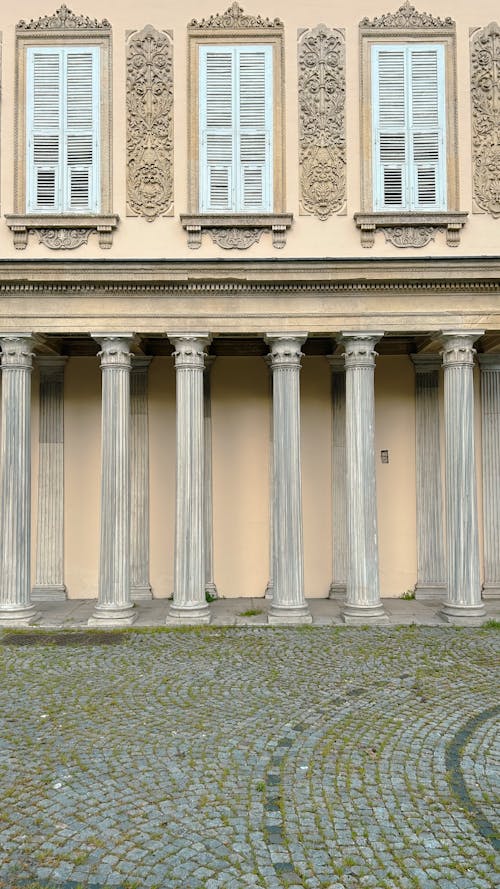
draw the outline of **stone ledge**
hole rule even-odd
[[[438,232],[446,231],[446,239],[448,247],[457,247],[460,242],[460,233],[468,217],[468,212],[445,212],[424,212],[402,213],[374,212],[359,212],[354,214],[355,223],[360,230],[361,238],[361,245],[366,248],[374,247],[376,231],[382,231],[387,241],[397,247],[406,248],[414,248],[423,247],[433,240]]]
[[[54,215],[32,214],[5,214],[7,225],[13,234],[14,247],[19,250],[26,249],[28,242],[28,235],[37,234],[39,242],[51,249],[74,249],[87,243],[90,234],[97,233],[99,240],[99,246],[103,249],[108,249],[112,246],[113,232],[119,221],[119,216],[115,214],[97,214],[75,215],[64,214]]]
[[[180,219],[182,226],[186,230],[188,239],[188,247],[195,250],[201,246],[202,234],[209,233],[214,242],[224,249],[246,249],[259,241],[263,231],[271,231],[273,247],[280,249],[286,245],[286,233],[292,224],[293,214],[181,214]]]

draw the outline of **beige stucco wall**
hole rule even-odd
[[[196,252],[188,249],[178,215],[187,210],[187,161],[188,153],[187,120],[187,49],[186,26],[192,17],[199,19],[224,10],[230,0],[194,0],[177,6],[146,0],[139,6],[116,0],[79,0],[74,10],[99,19],[106,15],[113,27],[113,209],[122,217],[111,251],[100,251],[95,237],[76,251],[57,251],[57,255],[82,258],[167,257],[241,256],[241,251],[223,251],[204,236],[202,249]],[[286,210],[294,214],[294,223],[283,251],[273,250],[269,235],[263,235],[260,243],[243,252],[246,257],[283,256],[400,256],[423,255],[421,250],[401,250],[385,243],[382,235],[377,236],[375,249],[362,250],[352,216],[360,208],[359,23],[362,17],[379,15],[397,8],[399,0],[360,0],[338,8],[323,0],[307,5],[280,0],[265,4],[254,1],[243,5],[247,13],[281,17],[285,25],[285,108]],[[313,27],[321,22],[346,30],[347,97],[346,112],[347,151],[347,213],[322,222],[299,214],[297,146],[298,136],[296,39],[298,29]],[[172,29],[174,38],[175,212],[174,218],[162,218],[150,224],[139,218],[126,218],[125,35],[127,30],[141,29],[148,22],[161,29]],[[492,0],[471,4],[465,0],[435,0],[417,5],[440,17],[452,16],[457,24],[457,62],[459,151],[460,210],[472,212],[471,175],[470,120],[469,28],[487,25],[498,16],[498,4]],[[15,72],[15,25],[20,17],[28,19],[52,13],[57,3],[38,0],[24,0],[20,5],[2,4],[0,27],[3,38],[1,132],[1,211],[5,213],[13,212]],[[462,235],[461,247],[448,248],[441,233],[425,248],[428,255],[497,254],[499,222],[485,215],[471,215]],[[11,234],[3,223],[0,227],[0,256],[20,256],[13,248]],[[37,258],[55,255],[30,236],[29,247],[22,256]]]

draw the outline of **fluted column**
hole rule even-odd
[[[271,356],[267,355],[264,359],[268,369],[269,403],[270,407],[269,414],[269,490],[270,494],[269,503],[269,576],[265,591],[265,598],[271,600],[273,596],[274,582],[273,578],[275,545],[274,534],[274,488],[273,477],[274,471],[273,448],[273,377],[271,361]]]
[[[483,497],[484,555],[484,578],[482,594],[483,599],[500,598],[500,354],[485,354],[477,356],[481,369],[482,456]]]
[[[273,468],[274,506],[273,514],[274,534],[273,598],[268,618],[270,623],[308,623],[312,620],[304,595],[300,435],[300,401],[299,378],[302,354],[301,347],[308,334],[268,334],[265,340],[269,343],[273,383]]]
[[[119,626],[132,623],[136,617],[130,591],[130,514],[131,496],[130,473],[130,383],[131,361],[130,347],[132,334],[92,334],[101,346],[100,355],[102,374],[101,465],[101,519],[99,589],[98,602],[88,625],[102,625]]]
[[[332,485],[333,553],[333,566],[332,581],[329,592],[329,598],[344,600],[346,593],[347,559],[347,515],[346,492],[346,407],[345,394],[346,390],[345,375],[345,364],[343,356],[328,356],[332,377],[332,447]]]
[[[445,429],[446,491],[447,595],[442,610],[442,616],[450,622],[474,625],[480,624],[485,616],[485,608],[481,600],[477,519],[476,476],[474,438],[474,393],[473,389],[474,343],[483,331],[469,331],[465,332],[445,331],[443,335],[444,397]]]
[[[152,596],[149,574],[149,549],[150,535],[149,512],[149,435],[148,412],[148,373],[151,357],[133,356],[130,386],[131,440],[131,509],[130,513],[131,531],[131,601],[151,600]]]
[[[378,556],[378,540],[375,461],[375,438],[374,371],[377,354],[373,349],[383,333],[344,333],[346,380],[346,467],[348,548],[346,601],[343,610],[344,622],[354,624],[375,623],[387,620],[380,598]]]
[[[415,369],[416,447],[416,508],[417,530],[417,582],[415,590],[415,599],[444,599],[446,592],[446,575],[444,551],[444,516],[443,511],[439,419],[439,371],[441,363],[438,355],[423,354],[411,356]]]
[[[64,582],[64,369],[67,358],[63,356],[41,356],[37,360],[40,375],[38,499],[35,583],[32,592],[32,600],[65,601],[66,589]]]
[[[25,334],[8,334],[0,337],[2,377],[1,464],[0,503],[0,625],[27,625],[37,618],[37,614],[31,600],[30,556],[31,538],[31,446],[30,431],[31,407],[32,337]]]
[[[205,567],[205,592],[214,599],[218,597],[217,588],[214,579],[213,550],[213,500],[212,496],[213,490],[212,465],[212,422],[211,399],[211,369],[215,360],[214,356],[205,355],[205,370],[203,380],[204,412],[204,527]]]
[[[175,558],[173,603],[170,608],[168,621],[186,623],[208,623],[211,616],[205,593],[205,569],[204,502],[203,490],[204,476],[204,424],[203,381],[205,362],[205,350],[211,340],[208,334],[168,334],[173,345],[176,373],[177,454]]]

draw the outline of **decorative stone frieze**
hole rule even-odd
[[[212,15],[209,18],[200,20],[192,19],[189,24],[189,29],[210,30],[221,30],[264,29],[283,30],[283,24],[277,17],[273,20],[259,16],[261,15],[254,16],[246,14],[236,1],[224,13]]]
[[[439,371],[441,364],[439,355],[422,353],[411,355],[415,370],[416,450],[416,508],[417,530],[417,582],[414,595],[418,599],[443,599],[446,591],[446,575],[444,551],[444,518],[442,496],[439,402]]]
[[[449,16],[444,19],[433,16],[426,12],[420,12],[406,0],[403,4],[397,11],[387,13],[372,19],[364,18],[361,22],[361,27],[365,28],[380,29],[420,29],[447,28],[454,27],[454,22]]]
[[[445,436],[447,595],[442,610],[443,617],[450,622],[477,625],[485,619],[486,611],[481,599],[480,581],[474,431],[474,401],[473,374],[475,350],[472,345],[485,331],[445,331],[442,336],[443,344]]]
[[[97,334],[91,334],[101,345],[100,357],[102,374],[101,463],[101,513],[99,585],[98,600],[92,616],[88,621],[91,626],[118,626],[131,624],[136,618],[131,597],[130,507],[131,502],[130,447],[130,410],[131,334]]]
[[[495,21],[486,27],[474,32],[471,38],[471,79],[472,127],[473,198],[476,205],[475,210],[487,212],[495,218],[500,218],[500,26]]]
[[[159,31],[147,24],[140,32],[129,33],[127,43],[127,183],[128,215],[139,215],[151,222],[161,215],[173,215],[173,49],[171,32]]]
[[[38,489],[37,530],[35,583],[32,592],[32,600],[61,601],[66,600],[66,588],[64,582],[64,370],[67,359],[63,356],[40,356],[37,361],[40,377]]]
[[[22,20],[17,24],[17,30],[22,31],[57,31],[74,30],[78,31],[95,30],[111,30],[111,25],[107,19],[100,20],[92,19],[87,16],[74,14],[64,3],[52,15],[39,17],[38,19],[28,21]]]
[[[29,334],[8,334],[0,337],[2,377],[1,398],[2,405],[1,428],[0,531],[0,625],[14,626],[28,624],[38,617],[31,601],[31,433],[30,427],[31,407],[32,339]]]
[[[87,243],[93,229],[44,229],[30,229],[28,234],[34,234],[38,236],[39,242],[51,249],[74,249]]]
[[[272,604],[268,616],[269,623],[310,623],[312,619],[304,595],[303,541],[300,442],[300,415],[299,378],[302,355],[301,347],[308,334],[275,333],[266,335],[266,340],[270,345],[270,361],[273,378],[273,544],[273,591]]]
[[[333,214],[344,210],[346,197],[345,81],[345,38],[343,30],[331,29],[320,23],[316,28],[299,33],[298,50],[299,97],[299,152],[301,213],[314,215],[323,221]]]
[[[345,622],[351,624],[382,622],[388,620],[380,599],[378,559],[378,535],[376,489],[374,377],[376,353],[374,348],[383,333],[343,333],[346,380],[346,475],[347,497],[347,586],[343,617]]]
[[[170,333],[169,337],[173,345],[176,374],[176,437],[177,445],[175,566],[174,571],[174,592],[167,622],[195,624],[210,622],[210,612],[205,593],[206,565],[205,561],[204,498],[204,411],[203,381],[206,349],[211,339],[208,333]]]
[[[258,228],[210,228],[206,229],[206,233],[212,237],[213,242],[224,249],[246,249],[260,240],[263,230]]]
[[[360,230],[361,246],[367,248],[373,247],[375,242],[375,235],[377,231],[383,232],[387,241],[398,247],[424,247],[440,232],[446,232],[446,242],[448,247],[454,247],[460,245],[460,233],[467,219],[468,212],[452,212],[424,213],[418,212],[404,213],[368,212],[354,214],[355,223]]]

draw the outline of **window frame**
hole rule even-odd
[[[188,27],[188,89],[187,93],[188,117],[188,212],[181,215],[181,222],[188,235],[188,247],[197,248],[201,246],[201,234],[207,230],[219,246],[243,249],[258,241],[263,230],[272,230],[274,247],[283,247],[286,241],[286,232],[292,222],[292,215],[285,212],[284,78],[284,31],[282,23],[278,20],[263,19],[259,16],[248,16],[233,6],[227,12],[199,22],[193,20]],[[209,45],[230,47],[268,45],[272,47],[273,117],[272,156],[272,210],[253,213],[235,212],[230,211],[204,213],[200,211],[200,161],[199,138],[200,98],[199,65],[200,47]]]
[[[361,151],[361,212],[354,214],[355,223],[360,230],[362,247],[373,247],[375,233],[378,229],[383,230],[389,242],[401,247],[426,246],[439,229],[445,228],[448,246],[458,246],[460,233],[468,214],[459,211],[459,191],[457,74],[456,69],[456,26],[450,19],[435,19],[426,13],[419,13],[411,7],[403,7],[395,13],[389,13],[372,20],[364,19],[360,24],[360,129]],[[372,46],[431,45],[438,44],[444,46],[445,102],[445,126],[446,210],[410,210],[380,211],[375,209],[373,114],[372,107]]]
[[[66,20],[59,19],[57,14],[27,23],[23,21],[16,27],[16,54],[14,144],[14,212],[6,215],[7,224],[13,233],[15,248],[23,250],[27,245],[29,232],[37,233],[41,242],[53,249],[77,247],[86,242],[90,233],[97,231],[100,247],[111,248],[113,231],[118,223],[118,216],[112,212],[112,134],[111,25],[105,20],[100,22],[68,12]],[[27,91],[28,65],[28,48],[95,48],[99,50],[100,155],[98,176],[99,182],[99,212],[84,211],[55,213],[40,211],[28,211],[27,127],[28,123]],[[71,230],[73,237],[64,234],[57,236],[64,229]]]

